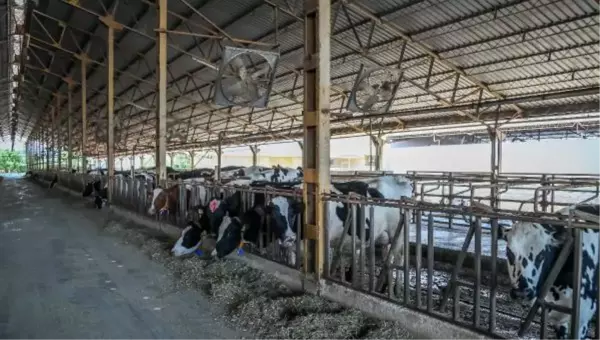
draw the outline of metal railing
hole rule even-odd
[[[460,205],[471,206],[474,202],[492,205],[492,197],[497,203],[497,207],[509,210],[555,212],[576,202],[583,203],[598,203],[600,191],[600,175],[594,174],[552,174],[530,173],[502,173],[493,183],[489,173],[467,172],[456,172],[408,171],[406,176],[413,181],[414,196],[420,200],[445,205]],[[461,227],[468,227],[469,221],[463,216],[443,213],[433,214],[436,225],[452,228]],[[496,193],[492,194],[491,189],[493,185],[496,189]]]
[[[595,194],[590,190],[585,194],[597,197],[597,180],[593,176],[570,178],[559,175],[507,175],[498,186],[516,182],[538,185],[530,190],[536,203],[531,210],[507,208],[503,205],[495,209],[482,207],[477,201],[485,202],[483,195],[478,195],[474,189],[489,190],[489,174],[454,173],[446,175],[414,173],[407,175],[421,185],[434,182],[445,188],[444,196],[418,190],[415,198],[401,201],[369,199],[352,196],[325,195],[325,204],[345,204],[350,213],[343,223],[342,240],[330,240],[330,230],[326,229],[325,278],[351,288],[490,335],[509,338],[522,337],[547,337],[548,308],[570,314],[573,322],[582,319],[579,310],[579,289],[574,289],[572,309],[546,303],[543,299],[570,253],[581,254],[581,228],[598,229],[598,223],[576,220],[571,213],[566,219],[557,219],[556,211],[565,204],[578,203],[549,199],[546,206],[540,205],[542,195],[553,197],[562,190],[571,190],[572,186],[596,184]],[[541,224],[562,225],[571,230],[556,263],[548,275],[532,308],[525,307],[509,298],[510,280],[506,269],[505,242],[498,239],[498,227],[507,221],[527,221]],[[188,219],[193,218],[194,208],[213,197],[227,197],[239,191],[242,197],[242,213],[252,208],[257,194],[265,195],[266,200],[277,195],[302,199],[298,191],[267,188],[232,187],[227,185],[186,182],[180,180],[170,184],[179,184],[179,202],[187,202],[178,206],[174,213],[154,216],[160,221],[183,227]],[[112,203],[146,216],[151,197],[151,184],[137,179],[115,179]],[[302,242],[297,242],[294,249],[285,249],[278,244],[268,224],[265,231],[261,230],[258,244],[246,247],[247,251],[298,270],[302,269]],[[361,240],[377,240],[375,228],[368,227],[364,220],[368,217],[372,226],[381,224],[381,208],[397,210],[400,221],[396,227],[386,230],[391,252],[373,242],[361,242]],[[458,216],[465,221],[465,232],[452,234],[450,238],[456,247],[446,247],[438,216]],[[92,176],[67,173],[58,173],[58,184],[80,192]],[[469,193],[464,195],[473,204],[453,206],[448,198],[461,197],[460,188],[469,188]],[[302,239],[301,219],[296,219],[297,241]],[[41,179],[50,182],[54,177],[54,173],[39,173]],[[573,265],[581,271],[581,256],[575,255]],[[599,336],[597,312],[595,318],[595,337]],[[431,197],[448,199],[442,202],[431,202]],[[573,287],[580,287],[581,281],[573,280]],[[97,176],[102,182],[106,184],[106,178]],[[578,334],[571,333],[571,337],[577,338]]]
[[[368,199],[345,196],[327,195],[326,201],[347,204],[352,212],[344,224],[342,235],[360,235],[358,239],[352,236],[348,242],[336,242],[328,249],[325,264],[327,278],[349,287],[461,325],[491,335],[509,338],[522,337],[547,338],[547,308],[572,315],[573,324],[579,325],[580,315],[579,305],[580,293],[573,294],[573,308],[566,308],[547,303],[544,299],[569,254],[582,254],[581,228],[598,229],[598,222],[575,221],[572,217],[562,221],[553,213],[479,209],[475,207],[452,207],[413,200],[401,201]],[[511,299],[509,293],[511,286],[507,271],[499,266],[501,246],[507,243],[498,240],[499,222],[507,220],[532,222],[566,226],[570,231],[558,259],[542,285],[539,296],[532,308],[526,308]],[[449,266],[442,265],[445,254],[437,250],[434,219],[436,213],[450,213],[466,215],[472,223],[464,239],[462,250],[455,261]],[[361,242],[369,232],[369,240],[376,240],[373,228],[367,228],[363,220],[354,216],[370,216],[370,226],[380,224],[382,216],[374,211],[377,207],[397,210],[401,218],[396,228],[389,229],[389,252],[379,251],[373,242]],[[573,268],[580,268],[574,274],[573,286],[579,292],[581,272],[581,257],[576,255]],[[470,264],[466,262],[468,247],[473,245]],[[486,219],[492,230],[487,232],[482,225]],[[596,326],[595,333],[598,338],[598,315],[594,322]],[[578,334],[571,332],[569,338],[579,338]],[[541,307],[543,312],[541,317],[536,314]],[[579,327],[573,327],[572,331],[578,331]],[[393,249],[403,249],[397,253]]]

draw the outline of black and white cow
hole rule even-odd
[[[216,249],[213,255],[222,258],[238,248],[242,239],[248,243],[257,244],[260,230],[265,231],[266,221],[265,217],[270,219],[271,230],[282,247],[289,247],[295,243],[296,237],[296,221],[302,206],[302,202],[298,200],[281,196],[271,198],[269,204],[265,204],[265,195],[257,192],[254,196],[254,205],[247,211],[243,213],[242,193],[238,191],[226,198],[221,197],[213,198],[207,206],[194,208],[199,211],[200,223],[189,223],[173,249],[174,256],[180,256],[194,252],[200,244],[201,234],[205,232],[211,235],[217,239]],[[274,186],[279,189],[289,189],[293,187],[291,184],[258,183],[254,186],[263,186],[267,185]]]
[[[235,177],[239,177],[240,173],[245,174],[245,171],[246,167],[240,166],[228,166],[224,167],[221,167],[220,176],[221,176],[221,180],[226,180],[231,179]],[[216,173],[217,172],[213,173],[213,179],[216,179]]]
[[[241,178],[232,181],[227,184],[232,185],[239,185],[243,186],[248,185],[253,186],[253,183],[258,182],[281,183],[290,183],[301,182],[303,179],[303,173],[301,168],[294,169],[290,168],[286,168],[279,166],[275,166],[272,168],[268,168],[265,170],[257,171],[263,167],[254,167],[253,171],[246,171],[244,176],[240,176]]]
[[[88,170],[87,173],[88,175],[93,176],[103,176],[109,171],[106,169],[95,169],[91,170]]]
[[[96,208],[101,209],[103,205],[107,199],[107,193],[108,183],[103,188],[100,180],[92,180],[87,183],[84,188],[82,195],[83,197],[87,197],[94,193],[95,195],[94,204]]]
[[[258,245],[261,233],[267,238],[267,223],[269,224],[271,232],[277,241],[276,242],[286,251],[294,251],[294,246],[297,240],[297,220],[300,219],[303,211],[303,202],[297,198],[282,196],[275,196],[265,203],[264,195],[256,193],[254,206],[240,216],[235,216],[225,215],[219,228],[219,233],[215,249],[212,254],[218,258],[223,258],[242,246],[245,243]],[[295,256],[291,255],[294,257],[290,259],[291,264],[295,264]]]
[[[216,239],[219,233],[219,228],[226,216],[237,216],[241,215],[242,202],[241,193],[237,192],[227,198],[219,197],[215,197],[211,199],[209,203],[205,206],[201,205],[194,208],[199,216],[199,223],[189,221],[186,227],[172,249],[173,256],[181,256],[193,253],[201,245],[202,235],[206,233]]]
[[[212,177],[214,173],[214,170],[207,168],[203,168],[201,169],[196,169],[188,171],[185,171],[181,172],[175,176],[175,179],[180,179],[184,180],[189,179],[207,179]]]
[[[391,257],[391,263],[397,266],[402,265],[404,260],[404,232],[401,232],[395,248],[391,249],[391,243],[398,227],[403,220],[403,216],[398,208],[373,205],[375,221],[370,221],[369,216],[356,216],[365,227],[366,244],[373,241],[376,245],[384,246],[384,258],[389,252]],[[404,177],[387,175],[376,178],[359,181],[332,183],[331,188],[332,193],[343,195],[347,195],[351,193],[364,197],[371,198],[398,200],[412,197],[412,184],[410,180]],[[330,246],[334,247],[342,237],[345,249],[352,240],[351,229],[345,234],[343,233],[345,221],[350,211],[350,206],[345,203],[330,201],[327,208],[328,220],[328,230]],[[401,280],[400,272],[394,274],[397,285]],[[370,228],[373,228],[374,240],[369,240]],[[361,241],[358,234],[356,235],[358,245]],[[347,278],[352,275],[351,271],[346,273]],[[361,214],[357,208],[357,215]]]
[[[554,264],[570,230],[562,226],[535,223],[531,222],[516,222],[511,229],[503,227],[499,228],[499,237],[507,242],[506,254],[509,274],[512,286],[510,294],[511,298],[520,300],[526,304],[532,305],[539,294],[542,285]],[[598,307],[597,296],[598,292],[599,248],[599,230],[583,229],[581,233],[582,245],[582,252],[581,256],[582,268],[580,299],[580,324],[575,326],[579,328],[579,335],[581,339],[586,338],[590,321],[593,317]],[[573,251],[572,251],[546,297],[546,301],[569,308],[572,306],[573,282]],[[554,310],[549,310],[548,317],[548,323],[554,326],[558,338],[570,338],[571,316]],[[577,205],[574,209],[599,217],[599,205]],[[562,209],[557,213],[563,215],[568,215],[569,207]]]

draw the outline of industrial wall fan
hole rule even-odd
[[[223,52],[216,82],[216,89],[214,97],[215,104],[222,106],[238,106],[262,108],[266,107],[272,86],[279,57],[278,53],[273,52],[226,46]]]
[[[348,101],[347,109],[352,112],[357,112],[384,113],[388,111],[391,105],[402,77],[402,72],[399,70],[382,67],[368,69],[361,65]]]

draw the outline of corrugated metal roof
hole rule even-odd
[[[521,99],[527,96],[598,87],[599,65],[598,4],[592,0],[466,0],[462,1],[406,0],[388,0],[376,1],[357,0],[346,6],[340,1],[332,1],[333,36],[331,40],[332,128],[335,133],[368,131],[372,128],[398,129],[404,123],[422,125],[465,120],[464,113],[479,114],[493,109],[447,110],[447,105],[475,104],[480,98],[480,81],[495,93],[481,91],[481,101],[496,101],[503,98],[522,98],[513,103],[495,105],[503,111],[515,111],[515,104],[525,111],[548,106],[548,114],[557,114],[569,104],[580,104],[588,110],[599,100],[597,95],[580,96],[576,93],[556,99]],[[214,39],[169,33],[169,109],[173,130],[187,130],[188,140],[171,143],[172,148],[200,147],[213,145],[218,131],[227,128],[233,143],[243,136],[249,141],[292,138],[302,132],[303,78],[301,74],[304,41],[301,2],[252,0],[187,0],[169,2],[169,29],[197,34],[221,35],[220,29],[232,38],[259,41],[255,48],[280,52],[280,57],[268,109],[220,108],[211,103],[216,71],[196,60],[204,59],[218,68],[223,45],[241,45],[226,39]],[[37,112],[46,110],[53,103],[52,92],[66,92],[66,86],[61,78],[69,76],[79,82],[81,68],[72,55],[86,50],[92,59],[104,65],[107,29],[94,18],[113,8],[111,0],[81,1],[79,8],[62,1],[39,0],[37,17],[44,27],[36,23],[28,28],[35,46],[29,45],[27,63],[39,67],[25,69],[27,91],[37,93],[37,99],[22,112],[25,117],[35,117],[22,127],[26,136],[38,120]],[[153,1],[121,2],[114,18],[126,26],[116,40],[116,113],[126,136],[119,141],[120,148],[153,146],[156,69],[156,8]],[[361,64],[403,69],[403,78],[390,109],[394,117],[372,116],[347,112],[345,106]],[[99,119],[105,115],[106,79],[104,66],[94,65],[88,69],[88,112]],[[76,84],[73,94],[73,111],[78,115],[81,101],[80,89]],[[423,47],[435,52],[443,61],[431,62]],[[459,68],[469,76],[457,80],[455,71],[447,63]],[[89,147],[105,147],[92,137]],[[383,20],[385,24],[375,23],[367,13]],[[413,39],[405,47],[402,33]],[[60,42],[59,47],[53,46],[52,39]],[[75,139],[82,130],[75,128]]]

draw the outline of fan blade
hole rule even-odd
[[[365,102],[362,107],[363,110],[366,111],[370,110],[373,105],[378,101],[378,96],[376,95],[371,95]]]
[[[269,73],[270,69],[271,69],[269,65],[266,65],[266,66],[258,70],[251,75],[252,80],[253,79],[256,79],[261,76]]]
[[[250,80],[246,82],[246,83],[250,97],[251,97],[250,100],[253,101],[257,100],[259,97],[259,92],[257,84]]]
[[[240,68],[244,68],[245,66],[245,65],[242,59],[243,59],[243,54],[239,54],[230,61],[230,65],[234,66],[234,68],[237,72]]]

